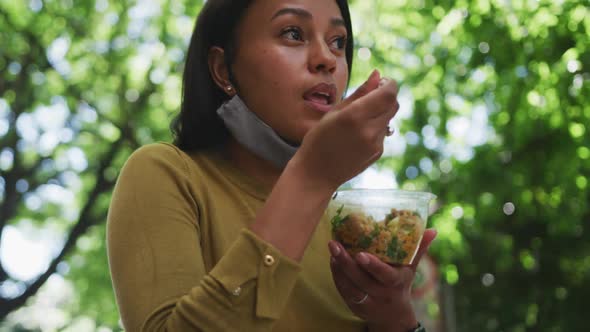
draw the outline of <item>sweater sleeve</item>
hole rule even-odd
[[[133,153],[123,168],[114,190],[107,220],[107,244],[110,272],[122,322],[127,331],[270,331],[274,323],[282,314],[298,277],[300,266],[247,229],[243,229],[231,247],[208,273],[205,268],[202,249],[200,245],[199,209],[193,181],[188,172],[187,159],[176,148],[162,144],[154,144],[142,148]]]

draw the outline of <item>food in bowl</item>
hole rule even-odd
[[[429,210],[429,204],[436,196],[428,192],[424,192],[390,189],[344,189],[337,191],[328,205],[326,212],[328,221],[331,221],[333,239],[341,243],[350,255],[355,255],[360,252],[366,252],[376,256],[386,263],[406,265],[413,263],[426,226]]]
[[[392,208],[383,221],[375,221],[372,216],[359,212],[344,212],[344,204],[336,212],[331,221],[334,239],[341,243],[351,256],[363,251],[372,254],[387,263],[406,264],[410,263],[424,233],[424,222],[416,212],[408,210],[399,210]]]

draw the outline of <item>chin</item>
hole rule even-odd
[[[292,119],[292,123],[297,123],[296,127],[292,127],[292,130],[287,133],[289,135],[282,136],[281,134],[282,139],[292,145],[297,146],[301,144],[304,138],[311,129],[312,129],[320,122],[321,118],[311,118],[307,117],[307,118]]]
[[[314,120],[316,121],[306,121],[302,126],[297,129],[296,134],[297,140],[301,143],[308,132],[316,126],[319,122],[319,120]]]
[[[288,135],[284,135],[275,130],[275,133],[284,141],[289,144],[293,146],[299,146],[301,143],[303,139],[304,134],[302,134],[301,129],[302,128],[294,128],[294,130],[286,134]]]

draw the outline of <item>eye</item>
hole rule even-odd
[[[345,36],[341,36],[336,38],[332,41],[332,44],[335,49],[341,50],[345,49],[345,48],[347,44],[347,37]]]
[[[297,27],[288,27],[282,31],[281,36],[283,36],[290,40],[303,41],[303,34],[301,30]]]

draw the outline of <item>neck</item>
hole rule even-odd
[[[235,139],[231,138],[226,146],[226,150],[227,156],[231,163],[247,175],[250,176],[263,184],[271,188],[275,185],[283,170],[278,168],[274,165],[251,152],[236,141]]]

